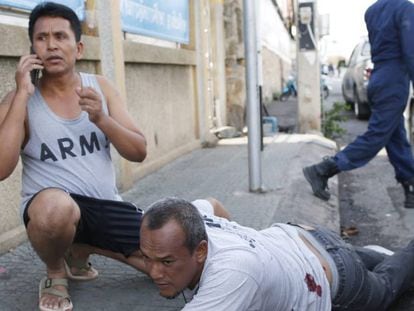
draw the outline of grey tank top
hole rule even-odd
[[[57,187],[70,192],[102,199],[115,200],[120,200],[116,187],[115,174],[110,153],[110,143],[104,134],[95,124],[90,121],[86,112],[82,111],[76,119],[65,119],[58,116],[49,108],[37,87],[27,106],[29,130],[29,139],[21,154],[23,166],[22,177],[22,195],[21,214],[29,199],[37,192],[48,187]],[[108,114],[107,104],[95,75],[80,73],[82,85],[94,88],[101,95],[104,112]]]

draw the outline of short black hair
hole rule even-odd
[[[72,29],[75,35],[76,42],[80,42],[81,38],[81,24],[78,17],[74,11],[70,8],[64,5],[52,2],[42,2],[35,7],[31,12],[29,18],[29,23],[28,32],[30,41],[33,43],[33,36],[34,26],[37,20],[41,17],[47,16],[48,17],[60,17],[69,21]]]
[[[203,219],[195,206],[186,200],[172,197],[168,197],[152,204],[144,214],[141,224],[151,230],[156,230],[162,228],[165,224],[171,220],[175,220],[182,229],[185,235],[185,245],[191,254],[195,251],[200,242],[207,239],[207,235]]]

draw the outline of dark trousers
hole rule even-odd
[[[359,310],[364,311],[377,311],[386,310],[398,296],[407,290],[414,278],[414,240],[409,243],[408,246],[402,249],[391,256],[386,256],[372,250],[359,247],[354,247],[344,242],[336,233],[324,228],[318,228],[309,231],[315,238],[327,251],[334,261],[338,271],[338,289],[332,303],[332,310],[337,311],[347,310],[348,311],[355,311]]]
[[[405,77],[406,73],[394,63],[393,65],[380,67],[376,70],[378,73],[372,76],[368,90],[368,97],[370,101],[372,114],[369,120],[368,128],[366,132],[357,138],[344,149],[335,155],[335,161],[340,171],[346,171],[361,167],[373,159],[380,150],[385,147],[390,161],[394,168],[397,181],[406,181],[414,177],[414,160],[410,145],[407,139],[407,134],[405,128],[405,121],[403,115],[408,100],[409,80]],[[391,77],[396,81],[394,84],[385,86],[381,83],[381,77]]]

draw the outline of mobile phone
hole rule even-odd
[[[30,73],[32,85],[37,86],[38,84],[40,74],[40,70],[38,69],[32,69]],[[33,54],[37,54],[34,51],[32,45],[30,48],[30,53]]]

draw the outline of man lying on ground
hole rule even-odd
[[[145,269],[159,289],[161,296],[172,298],[181,295],[186,304],[183,310],[202,310],[229,311],[255,310],[270,311],[305,310],[310,311],[347,310],[386,310],[395,299],[406,289],[414,278],[414,241],[391,256],[367,248],[353,247],[347,244],[335,233],[322,227],[311,227],[300,225],[278,223],[269,228],[258,231],[214,215],[213,206],[206,200],[197,200],[192,203],[176,198],[166,198],[155,203],[147,210],[142,219],[140,235],[140,248],[144,257]],[[222,215],[229,217],[223,208],[216,204]]]

